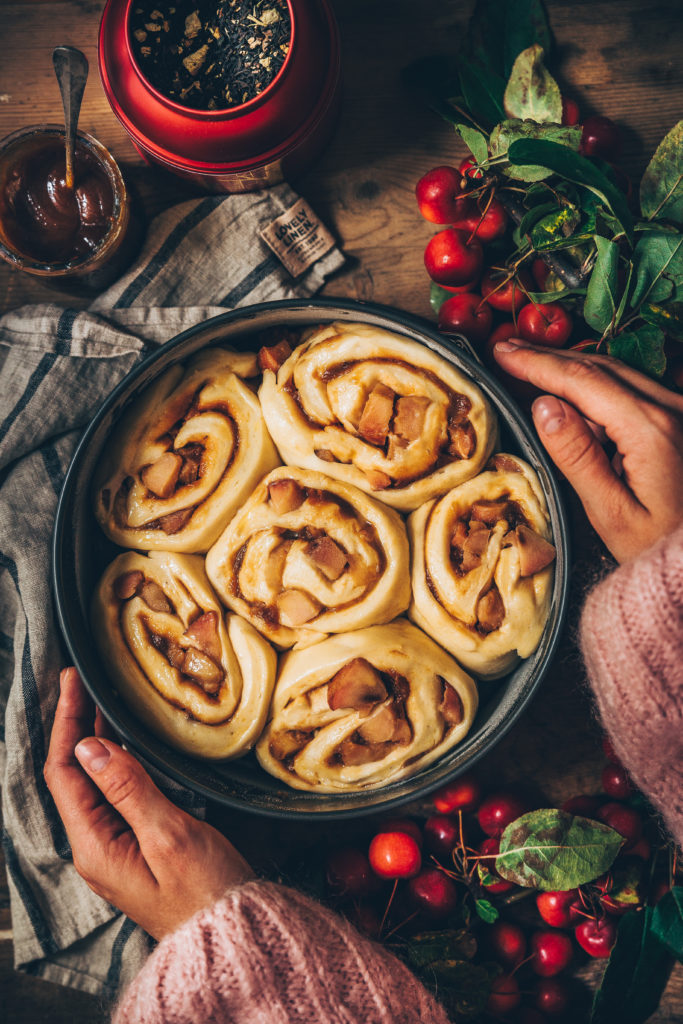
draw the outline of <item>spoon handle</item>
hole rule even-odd
[[[66,185],[70,190],[74,185],[73,161],[74,157],[75,137],[81,103],[89,69],[87,57],[75,47],[61,46],[53,50],[53,65],[60,89],[64,111],[66,135]]]

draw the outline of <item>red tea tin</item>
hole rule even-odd
[[[287,0],[291,21],[290,50],[280,71],[264,91],[246,103],[224,110],[197,110],[180,105],[155,89],[143,76],[131,48],[128,29],[129,14],[134,0],[108,0],[102,16],[99,37],[99,67],[103,87],[113,110],[143,157],[214,192],[250,192],[296,176],[321,152],[331,136],[339,106],[340,82],[339,34],[329,0]]]

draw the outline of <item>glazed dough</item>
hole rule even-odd
[[[246,618],[279,647],[316,642],[329,633],[338,633],[388,621],[407,609],[410,599],[410,556],[405,524],[399,515],[354,487],[314,471],[280,466],[265,477],[207,555],[206,572],[225,605]],[[291,602],[304,604],[304,622],[293,620]]]
[[[118,556],[105,572],[94,595],[93,631],[107,671],[132,711],[155,733],[175,747],[195,756],[211,759],[228,759],[238,757],[252,747],[264,727],[275,677],[276,659],[273,649],[250,624],[235,616],[225,616],[207,580],[201,556],[162,552],[140,553],[128,552]],[[201,625],[209,626],[210,643],[195,637]]]
[[[444,650],[403,618],[390,623],[332,637],[304,650],[288,652],[281,660],[268,724],[257,745],[256,754],[263,768],[295,789],[332,793],[373,789],[410,776],[438,759],[465,737],[474,719],[478,701],[475,683]],[[335,702],[335,679],[346,666],[360,664],[362,671],[380,676],[380,688],[371,700],[356,701],[357,705],[331,708],[330,703],[347,702],[353,695],[338,690]],[[377,740],[376,736],[388,736],[387,725],[399,733],[395,740]],[[444,714],[444,701],[448,707],[448,720]]]
[[[412,509],[480,472],[493,449],[497,432],[495,413],[477,386],[446,360],[423,345],[393,333],[364,324],[334,323],[313,329],[277,371],[265,370],[259,396],[268,427],[285,464],[318,470],[372,493],[381,501],[404,512]]]
[[[525,527],[548,542],[551,538],[547,507],[538,477],[527,463],[513,455],[497,454],[486,471],[449,492],[440,500],[427,503],[409,517],[408,526],[411,540],[413,600],[409,612],[410,618],[454,655],[468,669],[483,677],[496,678],[511,670],[520,658],[528,657],[538,645],[548,616],[554,570],[553,563],[530,575],[521,575],[519,546],[513,542],[513,530]],[[481,557],[474,556],[466,572],[460,559],[462,546],[454,543],[457,528],[465,535],[471,531],[473,506],[483,501],[482,514],[490,519]],[[487,632],[481,627],[482,599],[491,590],[499,592],[494,603],[502,602],[501,625]],[[507,510],[487,515],[486,502],[512,502]]]
[[[280,462],[266,428],[257,398],[241,379],[257,374],[256,356],[213,348],[201,351],[185,365],[173,365],[141,394],[113,431],[95,475],[95,515],[106,535],[122,547],[187,552],[206,552],[261,477]]]

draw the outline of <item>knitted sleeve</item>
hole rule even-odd
[[[445,1012],[413,976],[392,954],[361,936],[341,918],[296,891],[268,882],[252,881],[230,891],[213,906],[198,913],[160,943],[115,1009],[112,1024],[304,1024],[418,1024],[449,1024]]]
[[[657,807],[678,843],[683,840],[683,527],[634,560],[621,566],[595,588],[586,601],[581,620],[581,647],[602,720],[619,758],[639,787]]]

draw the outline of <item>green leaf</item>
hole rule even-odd
[[[495,125],[504,115],[503,98],[505,83],[502,77],[467,60],[460,60],[459,65],[459,72],[460,88],[466,104],[474,116],[475,120],[483,126]]]
[[[636,270],[636,281],[630,307],[636,308],[645,301],[657,304],[671,297],[677,287],[683,284],[683,235],[662,232],[643,235],[639,239],[634,250],[633,259]]]
[[[536,305],[559,301],[576,296],[586,295],[586,288],[576,289],[566,289],[564,288],[557,291],[539,292],[529,292],[528,295],[530,301]]]
[[[544,49],[538,45],[533,45],[519,54],[514,63],[504,94],[503,105],[508,118],[530,119],[539,122],[561,123],[562,115],[562,101],[559,87],[543,63]]]
[[[649,303],[642,306],[640,310],[640,315],[647,323],[659,327],[669,336],[678,341],[683,341],[683,302],[672,302],[665,305],[660,305]]]
[[[608,341],[608,351],[610,355],[621,360],[630,366],[653,377],[661,377],[666,369],[666,358],[664,352],[665,336],[659,328],[646,324],[631,331],[621,333]]]
[[[594,236],[597,250],[597,259],[588,284],[587,293],[583,311],[584,318],[591,327],[602,333],[615,321],[618,298],[617,292],[618,278],[619,248],[617,244],[600,236]]]
[[[596,878],[610,867],[623,843],[623,839],[615,830],[586,818],[576,817],[557,809],[542,809],[527,813],[508,825],[503,833],[495,866],[501,876],[519,885],[549,891],[575,888]]]
[[[534,226],[529,235],[532,246],[535,251],[548,251],[574,245],[577,241],[573,233],[580,220],[580,215],[577,208],[567,205],[552,213],[545,216]]]
[[[496,907],[489,901],[485,899],[477,899],[475,902],[475,910],[480,919],[481,919],[487,923],[493,923],[499,918],[499,913]]]
[[[433,311],[438,314],[441,307],[445,301],[453,296],[454,293],[447,291],[434,282],[431,282],[430,287],[430,304]]]
[[[476,160],[477,164],[483,164],[488,158],[488,145],[487,138],[480,132],[475,129],[463,124],[456,124],[455,129],[462,139]]]
[[[420,969],[436,961],[470,959],[475,955],[477,947],[476,941],[469,931],[464,929],[458,930],[444,929],[439,931],[422,932],[411,937],[406,952],[407,959],[414,968]]]
[[[640,188],[640,203],[643,216],[651,220],[656,216],[665,218],[683,226],[683,121],[679,121],[658,146],[642,178]]]
[[[556,212],[558,208],[556,202],[551,202],[540,204],[527,211],[518,227],[520,235],[524,236],[544,217],[549,214]]]
[[[551,53],[552,37],[543,5],[540,0],[515,0],[514,4],[506,3],[506,19],[504,45],[505,74],[509,75],[518,54],[534,44],[540,45],[546,53]]]
[[[652,931],[657,937],[679,961],[683,961],[683,887],[677,886],[664,895],[653,909],[652,922]]]
[[[615,943],[600,986],[595,995],[589,1024],[640,1024],[648,1019],[657,1007],[667,982],[672,964],[671,956],[652,930],[653,908],[648,907],[641,911],[630,911],[621,918]]]
[[[516,140],[510,147],[508,155],[511,163],[524,165],[529,164],[541,166],[591,190],[603,199],[617,218],[627,236],[631,239],[633,232],[633,222],[623,193],[598,170],[591,161],[566,146],[545,138]]]
[[[567,147],[578,151],[581,137],[581,128],[569,127],[556,124],[540,124],[531,120],[509,119],[497,124],[491,135],[489,144],[492,157],[507,158],[510,163],[502,166],[503,173],[510,177],[527,182],[536,182],[550,176],[551,170],[532,161],[521,163],[512,159],[509,153],[510,147],[521,140],[544,140],[557,142],[561,148]]]

